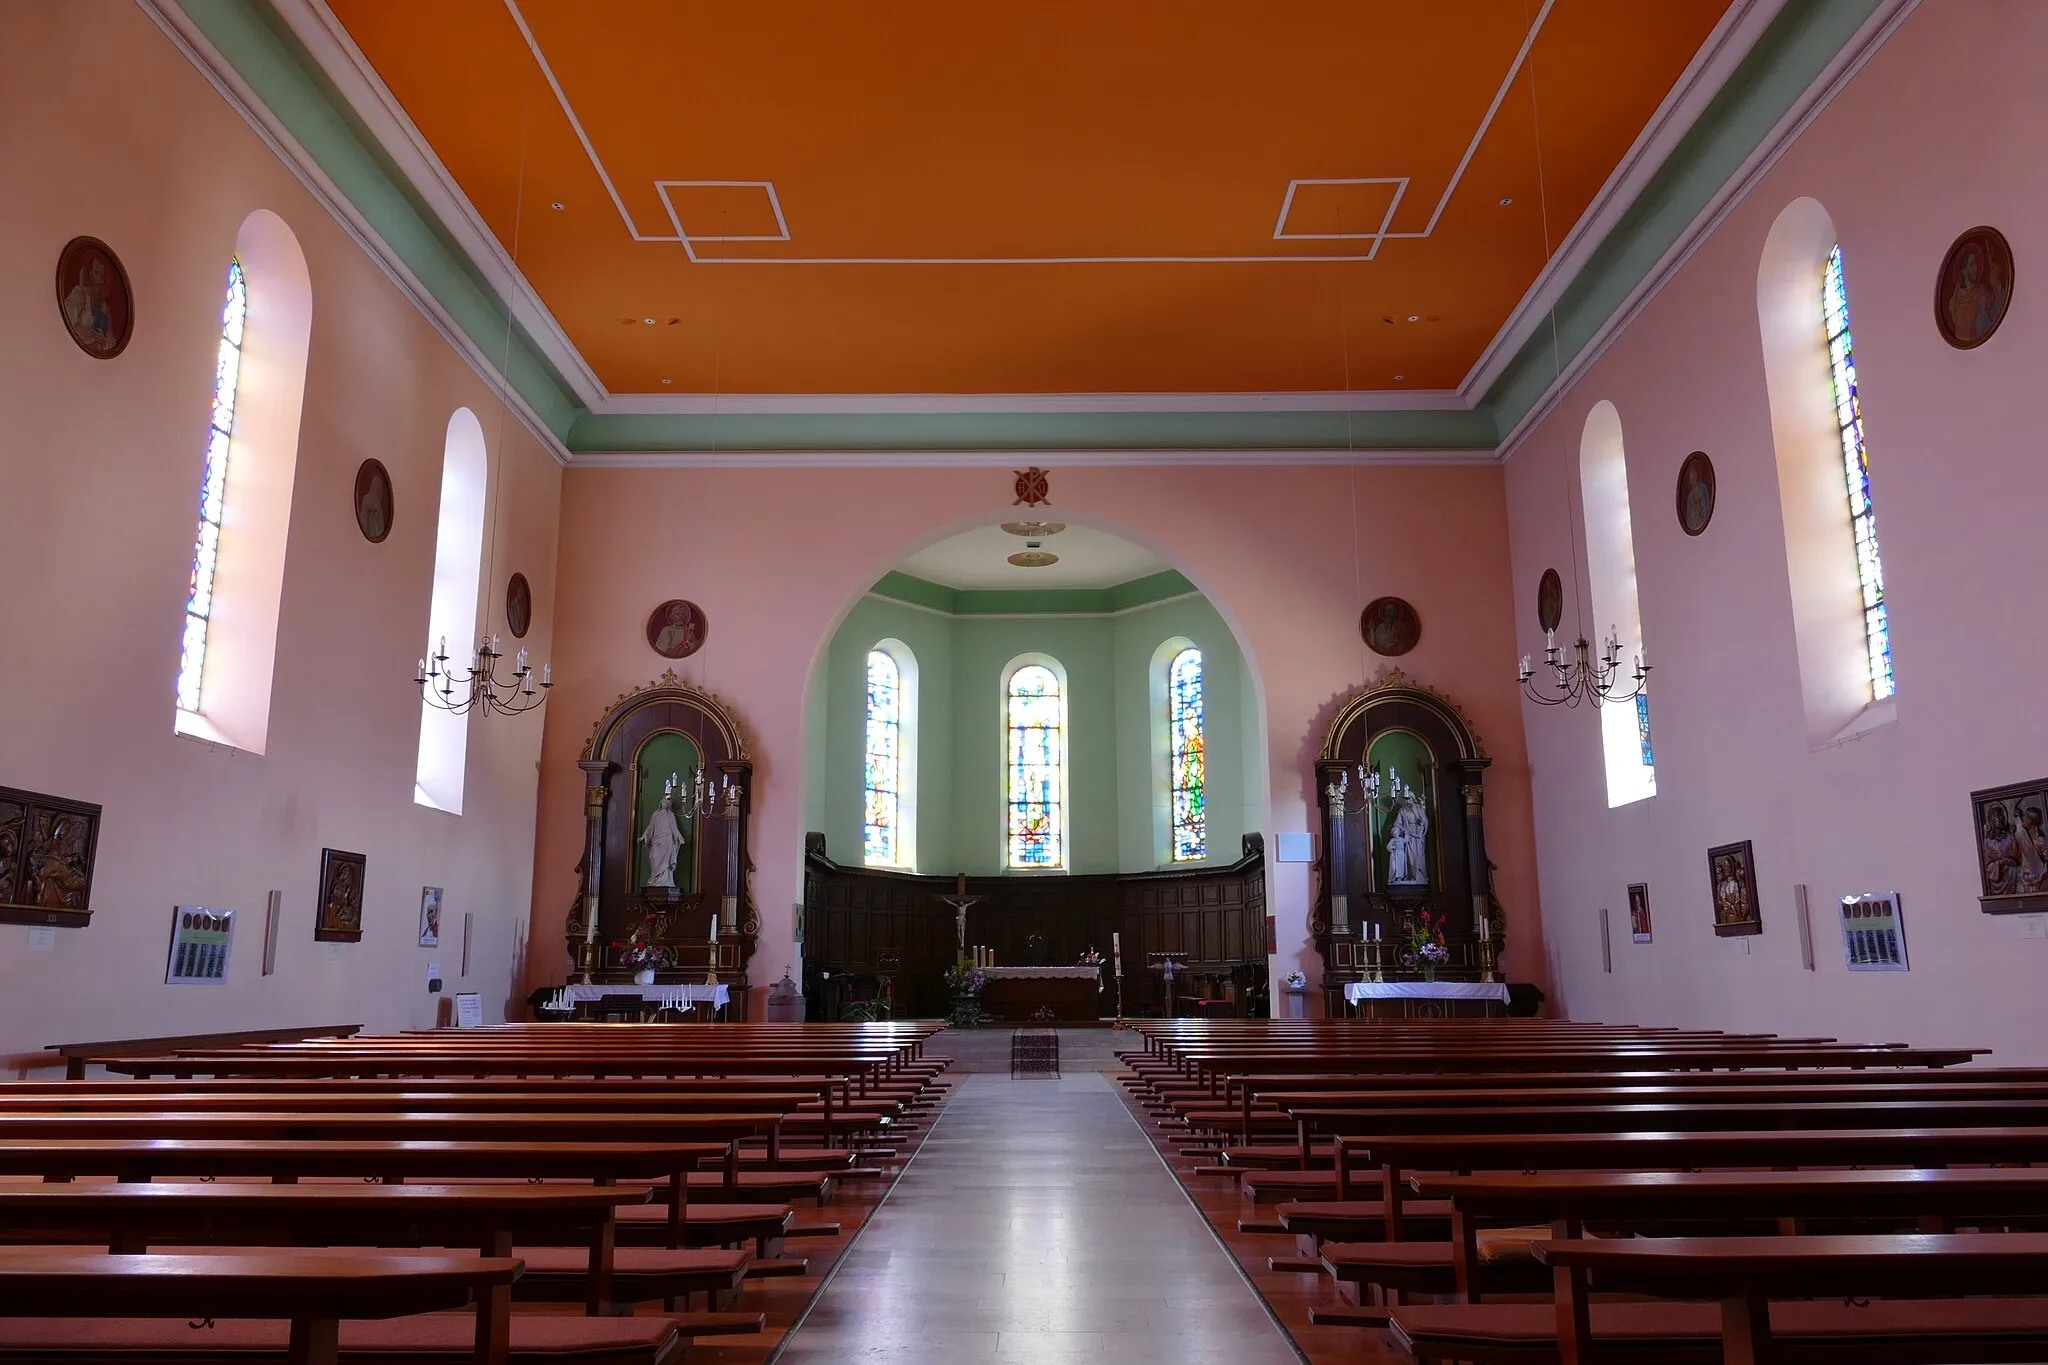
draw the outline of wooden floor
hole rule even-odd
[[[1293,1236],[1239,1233],[1236,1225],[1245,1212],[1236,1182],[1219,1176],[1197,1175],[1194,1168],[1214,1162],[1183,1157],[1179,1152],[1190,1144],[1183,1129],[1162,1127],[1137,1105],[1123,1086],[1117,1085],[1118,1094],[1202,1214],[1311,1365],[1333,1365],[1337,1362],[1407,1361],[1409,1357],[1385,1347],[1381,1330],[1352,1327],[1317,1326],[1309,1321],[1309,1311],[1317,1306],[1344,1307],[1327,1276],[1276,1272],[1269,1268],[1269,1258],[1296,1256]]]

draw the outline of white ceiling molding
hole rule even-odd
[[[1483,399],[1620,220],[1756,44],[1787,0],[1734,0],[1583,213],[1552,254],[1519,303],[1468,372],[1458,389],[1470,407]]]
[[[1880,0],[1878,7],[1668,249],[1502,440],[1497,456],[1502,463],[1508,461],[1540,423],[1550,415],[1588,369],[1598,361],[1729,214],[1751,192],[1785,152],[1844,89],[1865,64],[1920,4],[1920,0]]]
[[[191,20],[177,0],[135,0],[138,5],[348,235],[384,273],[394,285],[560,465],[570,463],[569,450],[519,392],[503,378],[500,368],[476,345],[319,166]]]
[[[609,393],[451,175],[324,0],[269,0],[346,102],[502,300],[507,301],[516,319],[587,409]]]
[[[1390,466],[1494,464],[1499,458],[1493,449],[1453,450],[1234,449],[1191,449],[1125,450],[970,450],[898,451],[859,450],[715,451],[601,451],[576,453],[568,462],[571,468],[780,468],[1017,468],[1036,464],[1049,468],[1174,466]]]
[[[1226,413],[1263,412],[1411,412],[1468,411],[1471,405],[1458,393],[1450,390],[1336,391],[1235,393],[885,394],[745,394],[630,395],[605,398],[590,410],[600,415],[723,416],[810,414],[824,415]]]

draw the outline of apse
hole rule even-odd
[[[1234,864],[1256,822],[1256,704],[1243,653],[1215,607],[1185,576],[1145,548],[1103,529],[1021,520],[972,528],[911,554],[869,586],[832,637],[814,687],[807,822],[837,863],[928,874],[1008,875],[1133,873]]]

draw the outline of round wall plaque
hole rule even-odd
[[[113,359],[125,349],[133,331],[133,306],[129,280],[120,261],[106,244],[93,237],[79,236],[66,243],[57,263],[55,285],[56,301],[67,332],[82,351],[97,359]]]
[[[532,600],[530,586],[522,573],[513,573],[507,583],[505,609],[507,627],[514,638],[525,638],[531,624]]]
[[[1536,610],[1539,627],[1546,633],[1554,631],[1560,622],[1562,613],[1562,589],[1560,576],[1554,568],[1547,568],[1539,581],[1536,599]]]
[[[1412,605],[1398,597],[1384,596],[1369,603],[1361,614],[1360,627],[1363,640],[1373,651],[1384,656],[1400,656],[1412,650],[1419,641],[1421,629],[1419,617]]]
[[[2010,303],[2014,281],[2014,264],[2010,246],[1998,229],[1978,225],[1961,234],[1947,251],[1937,279],[1934,302],[1935,319],[1939,333],[1951,347],[1970,350],[1986,342],[1999,327]]]
[[[1703,452],[1695,451],[1688,455],[1681,465],[1676,486],[1675,497],[1677,518],[1682,529],[1691,537],[1702,534],[1710,522],[1715,510],[1717,495],[1716,475],[1710,458]]]
[[[682,659],[694,654],[703,646],[708,632],[708,624],[702,610],[695,603],[681,599],[671,599],[656,607],[646,623],[646,639],[655,652],[668,659]]]
[[[355,480],[353,496],[355,518],[361,532],[371,543],[380,543],[387,538],[392,528],[395,510],[392,482],[385,467],[374,457],[360,464]]]

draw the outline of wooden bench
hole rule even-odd
[[[139,1056],[192,1049],[303,1040],[322,1037],[347,1037],[359,1032],[361,1024],[293,1027],[55,1044],[48,1045],[45,1049],[65,1058],[67,1079],[83,1079],[89,1064],[115,1056]]]

